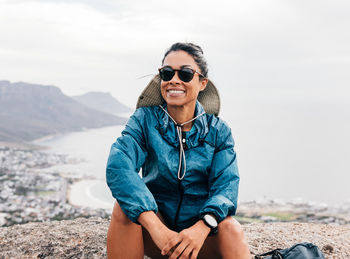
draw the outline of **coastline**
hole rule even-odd
[[[44,147],[40,145],[34,144],[36,143],[26,142],[12,142],[0,141],[0,147],[4,147],[15,148],[25,149],[32,150],[32,149],[37,150],[43,149]]]
[[[324,204],[311,202],[303,200],[287,201],[279,201],[271,199],[255,201],[257,200],[239,202],[237,211],[235,218],[243,224],[255,222],[256,223],[281,222],[308,222],[330,224],[336,224],[341,225],[350,224],[350,202],[345,202],[341,205],[337,206],[331,206]],[[67,195],[70,205],[88,207],[92,209],[102,209],[111,214],[114,203],[114,198],[110,197],[110,202],[106,202],[93,195],[93,188],[96,183],[106,183],[102,180],[94,179],[85,179],[83,178],[76,181],[69,186]],[[108,187],[106,186],[106,193],[110,193]]]
[[[331,206],[324,204],[320,204],[304,201],[289,201],[285,202],[273,200],[267,200],[263,201],[252,201],[239,203],[237,213],[235,217],[239,221],[244,224],[253,222],[258,223],[283,222],[317,223],[327,224],[346,225],[350,224],[350,202],[345,202],[340,206]]]
[[[57,134],[52,134],[46,135],[36,139],[30,141],[30,143],[31,143],[35,145],[38,143],[47,141],[53,139],[53,138],[62,136],[66,134],[67,133],[55,133]]]
[[[29,149],[16,146],[17,147],[0,146],[0,226],[9,226],[17,224],[22,224],[30,222],[42,222],[54,220],[74,219],[80,217],[87,217],[96,216],[104,218],[109,218],[109,213],[102,209],[71,205],[68,198],[70,185],[74,182],[74,178],[65,177],[58,172],[49,169],[57,165],[67,164],[71,162],[67,155],[57,154],[50,153],[35,149]]]
[[[94,209],[103,209],[110,213],[111,213],[113,208],[114,202],[113,198],[111,198],[110,202],[104,201],[94,196],[92,190],[94,186],[98,183],[104,183],[104,180],[92,179],[85,179],[83,178],[76,181],[70,185],[67,191],[67,200],[71,205],[78,206],[88,207]]]
[[[0,146],[0,161],[3,161],[0,167],[0,199],[1,203],[0,210],[0,226],[9,226],[14,224],[31,222],[70,219],[81,217],[101,216],[105,218],[109,217],[113,207],[114,201],[104,180],[85,176],[81,173],[77,175],[57,171],[56,166],[67,165],[78,162],[66,155],[60,155],[33,149],[26,149],[22,147],[4,147]],[[236,217],[242,224],[254,222],[258,223],[275,222],[311,222],[342,225],[350,224],[350,201],[346,202],[339,206],[329,206],[325,204],[309,202],[301,200],[291,201],[280,201],[269,199],[262,200],[239,202]],[[16,179],[22,179],[21,183]]]

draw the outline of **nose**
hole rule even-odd
[[[180,80],[181,81],[178,76],[178,71],[175,71],[175,73],[173,77],[170,81],[169,83],[174,85],[179,84],[180,84]]]

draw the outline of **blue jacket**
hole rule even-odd
[[[186,174],[183,180],[178,180],[177,175],[179,163],[179,142],[175,126],[167,114],[158,106],[138,108],[130,118],[122,134],[112,146],[107,164],[106,176],[108,186],[124,212],[135,224],[140,214],[145,211],[160,211],[168,226],[176,231],[180,231],[191,226],[205,214],[210,213],[214,214],[219,223],[229,215],[234,215],[237,207],[237,201],[239,180],[234,143],[230,129],[224,121],[214,115],[204,114],[194,121],[191,131],[186,133]],[[195,115],[200,114],[205,110],[197,100]],[[142,179],[138,174],[142,167]]]

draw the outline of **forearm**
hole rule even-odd
[[[160,229],[166,227],[164,224],[154,212],[155,211],[145,211],[140,214],[138,218],[138,222],[149,232],[153,231],[155,229]]]

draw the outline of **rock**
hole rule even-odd
[[[49,259],[58,258],[106,258],[106,235],[109,224],[109,220],[100,218],[80,218],[73,220],[68,220],[39,223],[31,223],[0,228],[0,258],[45,258]],[[332,225],[330,224],[286,222],[287,223],[252,223],[243,225],[252,255],[264,252],[278,248],[286,248],[291,246],[296,243],[305,242],[311,242],[315,244],[320,248],[327,258],[350,258],[350,225]]]
[[[332,252],[333,254],[334,249],[332,245],[327,244],[327,245],[324,246],[322,250],[326,251],[331,254]]]
[[[4,225],[6,221],[6,218],[7,214],[5,213],[0,213],[0,226]]]

